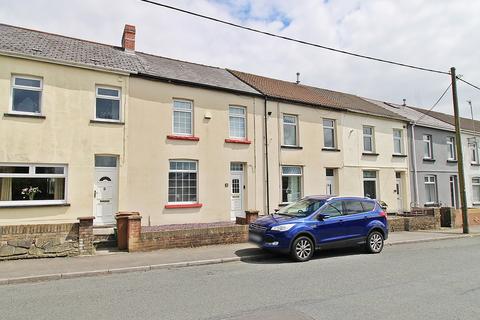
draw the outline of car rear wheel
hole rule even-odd
[[[379,253],[382,251],[384,244],[384,238],[382,233],[378,231],[372,231],[367,238],[366,246],[367,252],[372,253]]]
[[[294,240],[291,250],[291,256],[293,260],[300,262],[308,261],[313,256],[314,252],[314,246],[313,241],[309,238],[305,236],[301,236]]]

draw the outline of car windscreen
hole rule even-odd
[[[312,199],[302,199],[287,206],[279,210],[277,214],[298,217],[306,217],[312,214],[318,210],[325,202],[325,200],[317,199]]]

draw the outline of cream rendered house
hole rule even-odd
[[[262,131],[261,95],[225,70],[135,52],[135,28],[126,25],[121,47],[101,44],[0,24],[0,137],[0,225],[75,221],[80,216],[95,216],[95,225],[110,225],[115,223],[114,215],[119,211],[141,211],[144,224],[226,221],[243,215],[245,209],[262,207],[263,181],[262,144],[256,137],[255,130]]]
[[[410,197],[408,167],[408,152],[406,136],[406,119],[356,96],[342,93],[264,77],[237,71],[230,71],[238,77],[267,96],[269,191],[269,203],[270,209],[285,205],[306,195],[317,194],[327,194],[347,196],[366,196],[386,202],[390,212],[409,210]]]

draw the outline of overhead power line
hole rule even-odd
[[[418,121],[419,121],[429,114],[438,104],[443,98],[448,91],[452,85],[451,81],[449,85],[437,100],[430,109],[426,111],[423,115],[418,118],[414,123],[418,123]]]
[[[437,70],[394,61],[392,60],[383,59],[352,52],[331,47],[285,36],[245,26],[210,16],[205,15],[158,2],[150,0],[138,0],[147,3],[194,16],[238,28],[261,34],[306,45],[343,54],[356,57],[399,66],[429,72],[441,74],[450,75],[450,73],[446,71]]]
[[[480,90],[480,87],[477,86],[467,81],[462,79],[463,78],[457,77],[455,77],[459,80],[474,88],[478,90]]]

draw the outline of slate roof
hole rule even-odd
[[[412,122],[417,122],[418,125],[426,127],[430,127],[439,129],[443,130],[454,131],[454,126],[448,123],[426,114],[414,108],[397,104],[383,102],[375,100],[364,98],[366,100],[390,111],[396,113]]]
[[[205,86],[210,86],[224,89],[253,94],[259,94],[258,92],[235,77],[225,69],[218,68],[151,55],[140,52],[130,53],[124,51],[121,47],[93,42],[9,25],[0,24],[0,53],[18,55],[35,58],[46,59],[53,62],[79,64],[87,67],[102,68],[136,74],[136,73],[166,79],[170,79]]]
[[[233,74],[262,93],[272,98],[311,105],[336,109],[344,111],[358,112],[390,118],[405,121],[409,120],[396,113],[390,111],[366,100],[354,95],[295,83],[270,78],[234,70],[228,70]]]
[[[450,125],[454,126],[455,124],[454,116],[452,115],[434,111],[429,111],[424,109],[413,107],[412,108],[424,114],[428,112],[430,116],[450,124]],[[480,132],[480,121],[461,117],[460,120],[460,125],[461,129],[471,131]]]
[[[141,59],[144,70],[138,74],[145,74],[150,76],[175,80],[188,83],[195,83],[214,87],[255,94],[261,94],[248,85],[238,79],[225,69],[193,63],[147,54],[140,52],[135,53]]]
[[[6,53],[17,54],[33,57],[63,62],[73,63],[93,67],[98,67],[117,70],[127,72],[134,72],[142,68],[141,62],[135,55],[126,53],[122,48],[104,44],[57,35],[3,24],[0,24],[0,52]]]

